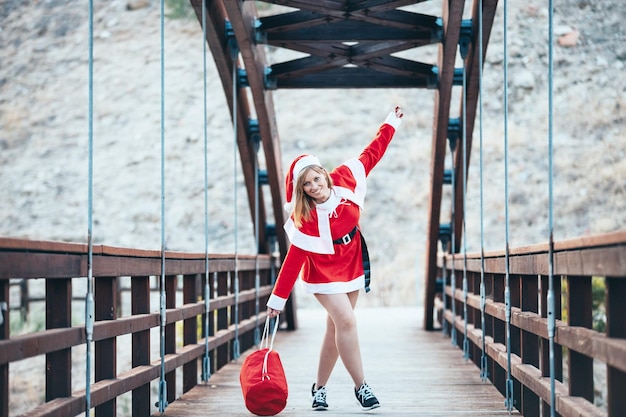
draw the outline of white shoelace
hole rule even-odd
[[[357,392],[359,396],[361,396],[363,400],[366,400],[375,397],[371,389],[368,385],[364,383],[359,389]]]
[[[326,400],[327,392],[325,387],[320,387],[319,389],[315,391],[314,397],[317,402],[326,402]]]

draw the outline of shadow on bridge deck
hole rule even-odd
[[[450,339],[437,332],[428,332],[421,329],[423,308],[374,308],[362,309],[356,308],[366,377],[382,404],[381,408],[367,412],[361,411],[355,400],[351,381],[341,362],[338,363],[328,385],[329,410],[323,413],[324,417],[369,414],[380,416],[508,416],[502,396],[490,382],[482,383],[479,369],[472,363],[463,359],[462,351],[451,345]],[[289,385],[289,397],[287,407],[279,416],[320,415],[310,409],[310,388],[315,379],[318,353],[324,328],[325,314],[322,309],[300,309],[298,313],[299,329],[295,332],[278,332],[274,348],[280,353]],[[207,385],[198,385],[168,407],[162,416],[218,416],[222,417],[251,415],[244,406],[239,381],[239,367],[247,352],[240,359],[231,363],[212,376]]]

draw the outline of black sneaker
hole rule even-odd
[[[373,393],[372,390],[367,383],[364,382],[358,390],[355,387],[355,395],[363,411],[371,410],[380,407],[380,403],[379,402]]]
[[[315,382],[311,389],[311,393],[313,398],[312,401],[312,409],[316,411],[323,411],[328,409],[328,405],[326,401],[327,391],[325,386],[319,387],[316,391],[315,386]]]

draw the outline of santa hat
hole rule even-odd
[[[297,180],[299,174],[307,167],[312,165],[321,166],[319,159],[316,156],[304,154],[306,155],[301,155],[294,159],[286,176],[286,203],[284,206],[285,211],[291,213],[295,204],[295,183]]]

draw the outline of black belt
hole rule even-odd
[[[333,241],[334,244],[347,244],[351,242],[353,237],[355,236],[357,230],[357,226],[355,226],[350,232],[340,238]]]
[[[365,289],[366,293],[370,291],[371,271],[370,267],[370,263],[368,251],[365,240],[362,233],[360,234],[361,242],[362,262],[363,262],[365,281]],[[358,227],[356,225],[349,233],[345,235],[340,238],[333,241],[334,244],[347,244],[351,242],[356,233]]]

